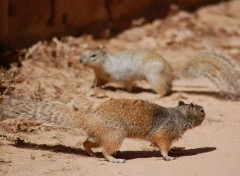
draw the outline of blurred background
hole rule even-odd
[[[35,0],[24,0],[20,1],[16,0],[0,0],[0,48],[8,48],[25,47],[39,40],[49,39],[54,36],[58,36],[73,35],[77,36],[88,33],[100,38],[104,38],[113,36],[133,25],[141,25],[145,23],[149,23],[158,18],[165,18],[174,11],[177,11],[177,8],[186,10],[193,11],[202,6],[221,2],[221,0],[141,0],[137,2],[136,1],[120,0],[71,0],[71,3],[67,0],[43,0],[39,1]]]

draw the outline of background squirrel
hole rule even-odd
[[[103,103],[90,113],[80,113],[79,111],[75,111],[61,103],[33,100],[21,97],[7,97],[1,99],[0,108],[0,121],[10,118],[16,118],[18,117],[32,120],[34,119],[49,122],[66,127],[77,128],[82,128],[88,133],[88,139],[83,144],[86,152],[91,156],[95,156],[91,148],[103,147],[102,153],[107,160],[111,162],[121,163],[126,161],[123,159],[117,159],[112,156],[113,153],[117,151],[125,138],[137,138],[144,139],[159,147],[164,160],[173,160],[173,157],[168,156],[168,151],[170,150],[171,144],[182,136],[185,131],[201,124],[205,117],[205,113],[202,106],[191,104],[185,104],[184,102],[180,101],[177,107],[165,108],[156,104],[141,100],[119,99],[112,99]]]
[[[95,81],[94,86],[100,86],[105,84],[105,83],[113,81],[122,83],[128,91],[132,91],[133,81],[141,79],[148,81],[156,93],[157,92],[161,97],[171,91],[172,83],[174,78],[185,77],[193,77],[202,76],[208,79],[218,87],[221,94],[228,95],[235,99],[240,97],[240,80],[239,82],[240,73],[235,69],[236,65],[232,60],[215,53],[205,52],[197,55],[183,65],[184,66],[174,73],[173,69],[169,63],[161,56],[153,51],[141,50],[129,50],[121,52],[114,56],[110,55],[105,48],[97,48],[96,50],[88,51],[83,54],[80,58],[80,63],[90,67],[95,71]]]

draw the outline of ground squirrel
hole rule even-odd
[[[158,54],[154,52],[146,51],[148,50],[138,51],[132,50],[124,51],[115,56],[111,56],[104,48],[99,48],[92,51],[87,52],[80,57],[80,61],[81,63],[94,69],[95,74],[96,78],[95,81],[94,86],[99,86],[103,85],[108,82],[113,81],[122,83],[127,90],[131,92],[133,85],[133,81],[143,79],[147,80],[151,85],[154,90],[161,96],[162,96],[169,92],[171,89],[173,77],[173,72],[172,68],[168,62],[162,57]]]
[[[169,63],[161,56],[153,51],[141,50],[129,50],[121,52],[114,56],[110,55],[105,48],[98,48],[91,51],[86,51],[80,58],[80,63],[90,67],[95,71],[95,81],[94,86],[100,86],[105,84],[105,83],[113,81],[122,83],[128,91],[132,91],[133,81],[141,79],[147,80],[155,91],[161,96],[163,96],[169,92],[170,92],[174,78],[185,76],[189,77],[204,76],[218,87],[220,93],[228,94],[228,93],[234,96],[239,95],[240,87],[240,80],[237,84],[236,79],[240,74],[233,68],[237,65],[232,60],[212,52],[204,52],[197,55],[184,64],[183,68],[180,68],[179,71],[174,73],[173,69]]]
[[[117,151],[125,138],[138,138],[146,140],[159,147],[164,160],[172,160],[175,159],[167,155],[172,143],[181,137],[185,131],[201,124],[205,117],[205,113],[202,106],[192,104],[185,104],[184,102],[180,101],[177,107],[166,108],[150,102],[142,100],[120,99],[114,99],[108,100],[89,113],[82,113],[73,110],[63,104],[51,102],[33,100],[25,98],[8,97],[2,99],[0,105],[0,121],[10,118],[15,118],[17,117],[29,119],[35,119],[53,123],[64,126],[68,126],[72,128],[82,128],[87,132],[88,136],[87,140],[83,144],[86,152],[91,156],[95,156],[91,148],[103,147],[102,153],[107,160],[111,162],[121,163],[126,161],[123,159],[117,159],[112,156],[113,153]]]

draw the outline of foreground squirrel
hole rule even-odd
[[[174,73],[173,69],[169,63],[161,56],[153,51],[141,50],[129,50],[121,52],[114,56],[110,55],[105,48],[97,48],[96,50],[88,51],[83,54],[80,58],[80,63],[90,67],[95,71],[95,81],[94,86],[101,86],[112,81],[122,83],[127,90],[131,92],[135,80],[147,80],[155,91],[161,96],[163,96],[170,92],[174,78],[178,78],[182,76],[187,77],[193,77],[202,76],[206,78],[216,85],[220,89],[220,93],[230,95],[234,98],[240,94],[240,82],[235,80],[240,78],[240,73],[233,68],[237,65],[232,60],[215,53],[207,52],[202,53],[196,56],[185,64],[178,73]]]
[[[185,104],[184,102],[180,101],[177,107],[167,108],[142,100],[120,99],[112,99],[103,103],[93,111],[85,114],[71,109],[63,104],[59,103],[44,101],[40,101],[23,98],[10,97],[6,98],[2,98],[0,105],[0,121],[10,118],[23,118],[33,120],[40,120],[56,124],[61,126],[75,128],[82,128],[88,133],[88,139],[83,144],[86,152],[91,156],[96,156],[90,148],[103,147],[102,153],[107,160],[111,162],[120,163],[126,162],[124,159],[116,159],[111,155],[118,150],[125,138],[138,138],[146,140],[159,147],[164,160],[173,160],[173,157],[168,156],[168,152],[170,149],[172,143],[181,137],[186,130],[193,128],[201,124],[206,116],[202,106],[191,104]]]

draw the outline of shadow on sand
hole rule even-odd
[[[60,145],[55,145],[39,144],[29,143],[22,140],[18,140],[13,146],[20,148],[25,148],[39,150],[46,150],[50,151],[57,152],[72,154],[76,154],[83,155],[87,156],[87,154],[84,150],[80,148],[76,148],[59,144]],[[117,152],[117,157],[121,156],[121,158],[130,160],[131,159],[142,158],[161,157],[161,155],[159,151],[120,151],[122,152]],[[201,147],[203,148],[187,149],[176,149],[173,151],[171,151],[169,155],[173,156],[178,157],[190,156],[209,152],[216,150],[216,147]],[[96,156],[98,157],[102,157],[102,155],[100,152],[96,152]]]

